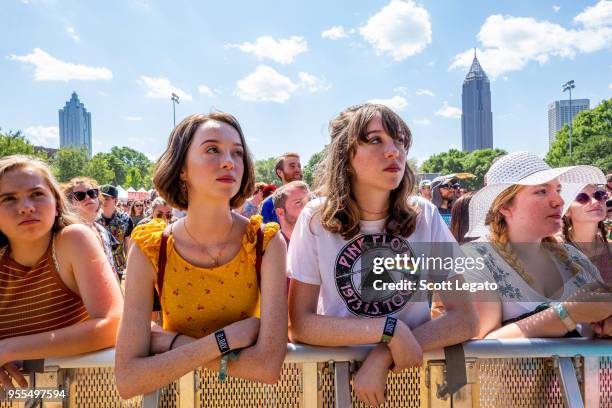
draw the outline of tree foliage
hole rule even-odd
[[[36,152],[34,147],[24,136],[20,131],[12,132],[14,131],[3,132],[0,127],[0,157],[1,157],[17,154],[36,156],[46,159],[46,155],[41,155]]]
[[[606,173],[612,171],[612,99],[602,101],[600,105],[593,109],[580,112],[573,120],[572,133],[572,157],[569,156],[569,128],[567,124],[557,132],[557,136],[546,157],[546,162],[553,167],[587,164],[596,166]]]
[[[421,172],[447,174],[464,172],[468,172],[474,174],[475,178],[465,180],[462,184],[471,190],[476,190],[481,188],[484,183],[484,176],[495,159],[500,156],[506,154],[505,150],[497,149],[488,149],[476,150],[472,152],[465,152],[454,149],[450,149],[449,151],[433,155],[422,164],[420,170]]]
[[[303,179],[309,186],[313,187],[314,177],[318,165],[324,157],[327,147],[326,145],[322,150],[312,155],[305,166],[303,170]]]
[[[88,154],[85,148],[78,149],[73,147],[66,147],[59,150],[53,158],[52,167],[56,177],[61,182],[68,182],[72,177],[83,176],[85,173],[85,167],[88,161]]]
[[[84,166],[84,175],[94,179],[101,185],[106,184],[115,184],[115,173],[114,168],[111,164],[107,153],[98,153]]]
[[[267,159],[261,160],[257,160],[255,163],[255,180],[258,182],[264,182],[268,184],[273,184],[277,186],[281,184],[275,172],[275,166],[276,158],[272,157]]]

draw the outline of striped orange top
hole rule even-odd
[[[44,332],[66,327],[88,319],[89,315],[80,297],[67,287],[59,276],[53,254],[53,244],[50,244],[48,250],[38,262],[32,267],[24,266],[16,262],[9,257],[9,251],[4,248],[0,248],[0,339]]]

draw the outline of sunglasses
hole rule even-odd
[[[591,201],[591,197],[595,199],[595,200],[599,202],[603,202],[607,200],[608,198],[608,194],[606,191],[602,190],[597,190],[590,196],[586,193],[580,193],[576,196],[575,201],[583,205],[588,203]]]
[[[154,218],[163,218],[170,219],[172,216],[172,214],[170,213],[159,212],[154,214]]]
[[[98,198],[99,194],[99,190],[97,189],[90,189],[84,192],[80,191],[73,192],[73,198],[77,201],[81,201],[85,200],[87,196],[88,196],[93,199]]]
[[[460,184],[458,183],[452,184],[449,183],[441,185],[440,186],[439,188],[452,189],[458,189],[460,188]]]
[[[135,208],[141,208],[144,206],[142,205],[134,205]]]

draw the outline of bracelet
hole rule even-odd
[[[387,317],[385,323],[381,340],[382,343],[389,343],[392,339],[397,323],[397,319],[392,317]]]
[[[224,355],[230,351],[230,347],[223,329],[216,331],[214,334],[217,345],[222,355]]]
[[[221,357],[218,378],[219,381],[224,382],[227,378],[227,371],[228,361],[234,361],[238,359],[239,355],[242,350],[241,349],[237,349],[225,354]]]
[[[559,318],[565,326],[569,332],[576,330],[576,324],[569,314],[565,306],[561,303],[556,303],[553,305],[553,309]]]
[[[180,335],[182,335],[182,333],[177,333],[174,337],[170,344],[168,351],[172,350],[172,348],[174,344]]]

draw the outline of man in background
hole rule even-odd
[[[299,154],[290,152],[284,154],[277,159],[275,167],[275,173],[280,180],[283,186],[295,180],[302,180],[302,172]],[[274,209],[274,205],[271,197],[263,202],[261,214],[264,222],[279,222]]]

